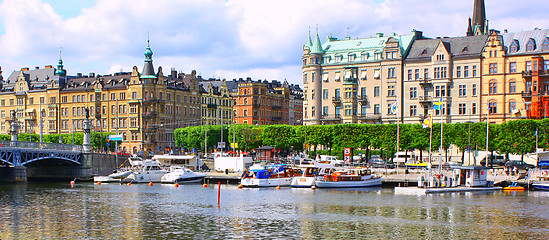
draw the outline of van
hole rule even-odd
[[[394,164],[403,165],[406,163],[413,163],[416,161],[416,157],[414,153],[412,152],[398,152],[393,155],[393,162]]]
[[[337,159],[337,157],[336,156],[322,155],[318,155],[317,157],[317,161],[322,162],[327,162],[335,166],[340,166],[344,164],[344,161],[342,160]]]

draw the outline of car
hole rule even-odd
[[[499,156],[495,155],[497,156],[492,156],[492,162],[489,161],[488,164],[488,166],[492,166],[490,165],[493,164],[493,166],[504,166],[504,165],[506,161],[504,157],[505,156]],[[486,157],[480,161],[480,163],[482,166],[486,166]]]
[[[457,162],[445,162],[444,164],[443,162],[442,168],[448,170],[462,165],[461,163]]]
[[[385,168],[387,164],[385,161],[380,158],[371,158],[368,162],[368,166],[372,167],[373,168]]]
[[[522,161],[516,160],[510,160],[505,163],[504,166],[509,169],[513,169],[515,167],[520,170],[526,170],[532,168],[536,167],[535,166],[531,164],[526,163]]]

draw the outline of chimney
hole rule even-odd
[[[22,71],[29,71],[29,68],[27,67],[25,67],[20,70]]]
[[[380,38],[384,36],[384,34],[382,33],[376,33],[377,37]]]
[[[45,66],[45,69],[52,69],[53,68],[52,65],[49,65]]]
[[[77,75],[75,75],[79,78],[82,78],[83,74],[82,76],[82,73],[77,73]]]
[[[90,74],[89,72],[89,76],[90,78],[94,78],[95,77],[95,73],[91,72]]]
[[[504,29],[504,33],[508,33],[508,29]]]
[[[36,66],[35,69],[40,69],[39,66]]]

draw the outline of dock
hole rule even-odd
[[[422,195],[428,194],[447,193],[452,193],[473,192],[482,192],[495,191],[502,190],[502,187],[453,187],[431,188],[408,187],[407,187],[394,187],[395,194],[399,194]]]

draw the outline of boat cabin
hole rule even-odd
[[[172,155],[166,154],[164,155],[156,155],[152,158],[160,163],[160,166],[166,167],[173,166],[183,166],[188,168],[192,170],[198,169],[198,168],[201,164],[195,155]]]
[[[487,180],[488,168],[483,166],[459,166],[454,168],[453,172],[455,173],[453,178],[454,182],[454,186],[478,187],[485,187],[489,185],[489,183]]]

